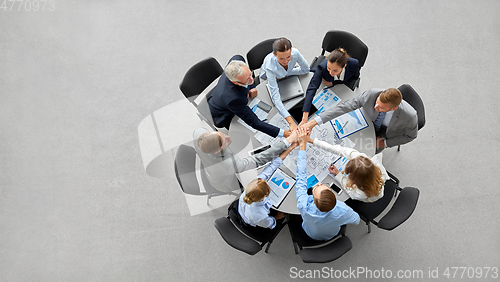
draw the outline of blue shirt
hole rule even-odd
[[[314,204],[312,195],[307,195],[307,184],[306,161],[306,152],[301,150],[298,155],[297,168],[297,178],[296,187],[297,207],[303,219],[302,227],[307,235],[313,239],[318,240],[328,240],[337,235],[340,230],[340,226],[351,223],[352,224],[358,224],[360,220],[359,215],[343,202],[337,200],[336,205],[333,209],[327,212],[320,211]]]
[[[273,216],[269,216],[270,209],[272,206],[271,200],[266,196],[261,202],[254,202],[249,205],[244,202],[243,199],[245,196],[245,192],[243,192],[240,197],[239,201],[238,210],[240,215],[244,221],[248,224],[252,226],[259,226],[265,228],[274,228],[276,225],[276,220]],[[257,177],[263,180],[267,181],[272,174],[279,168],[283,161],[280,157],[277,157],[272,160],[270,164],[266,166],[262,172]]]
[[[282,103],[278,85],[276,80],[292,75],[299,75],[308,73],[310,71],[309,66],[307,62],[297,49],[292,47],[291,50],[291,59],[288,64],[288,68],[287,70],[282,66],[278,63],[276,56],[272,52],[266,56],[260,70],[260,78],[265,80],[266,79],[268,80],[268,84],[271,91],[271,98],[279,113],[284,119],[290,115]],[[295,65],[298,63],[298,66]]]

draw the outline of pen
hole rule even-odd
[[[339,130],[340,133],[345,127],[348,123],[350,121],[346,121],[346,122]]]

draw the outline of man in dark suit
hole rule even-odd
[[[311,129],[316,125],[329,121],[341,115],[362,107],[364,111],[366,118],[374,122],[377,139],[377,151],[381,151],[386,147],[392,147],[407,143],[415,139],[418,133],[418,119],[416,110],[409,104],[403,100],[399,89],[391,88],[385,90],[373,88],[352,99],[346,101],[336,106],[329,108],[314,119],[303,125]]]
[[[216,127],[220,128],[224,127],[228,129],[232,120],[235,115],[239,116],[243,121],[253,128],[274,137],[289,137],[290,130],[285,130],[261,121],[247,105],[248,99],[257,96],[257,91],[253,82],[252,74],[245,62],[244,58],[240,55],[234,55],[231,59],[224,72],[221,76],[208,101],[209,107]]]

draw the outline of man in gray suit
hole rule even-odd
[[[223,133],[219,132],[209,131],[204,128],[199,128],[193,132],[194,147],[203,164],[207,177],[210,183],[215,189],[225,192],[230,192],[239,189],[239,184],[235,174],[244,171],[258,167],[265,164],[270,161],[288,148],[292,143],[296,141],[297,133],[293,133],[285,139],[273,145],[268,149],[258,154],[241,159],[236,155],[232,151],[229,147],[231,143],[231,138]]]
[[[367,118],[374,122],[377,139],[377,153],[385,148],[396,146],[410,142],[417,137],[418,131],[418,123],[417,112],[412,106],[402,99],[401,93],[398,89],[390,88],[385,90],[373,88],[350,100],[348,100],[334,107],[329,108],[314,119],[303,125],[311,129],[316,125],[332,120],[341,115],[362,107]]]

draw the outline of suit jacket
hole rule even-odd
[[[239,187],[235,173],[237,173],[258,167],[268,162],[287,149],[287,145],[283,142],[279,142],[273,145],[268,149],[258,154],[242,159],[235,155],[229,147],[216,154],[207,154],[202,152],[198,146],[198,139],[201,134],[205,132],[211,132],[204,128],[198,128],[193,132],[194,147],[203,164],[207,177],[211,185],[217,190],[227,192],[233,191],[239,189]]]
[[[418,119],[416,110],[409,104],[403,100],[394,112],[386,131],[386,146],[391,147],[407,143],[416,138],[418,133]],[[352,99],[348,100],[328,109],[319,115],[322,121],[325,122],[341,115],[362,107],[368,120],[375,121],[379,113],[374,108],[376,100],[383,90],[373,88]]]
[[[248,86],[248,88],[236,85],[230,81],[224,73],[223,73],[214,89],[213,89],[212,94],[208,101],[208,103],[214,122],[216,126],[229,128],[231,121],[235,115],[239,116],[246,123],[253,128],[263,132],[273,137],[277,137],[280,131],[279,128],[264,122],[259,119],[251,109],[247,106],[248,100],[247,96],[250,89],[255,88],[255,85]],[[231,60],[238,60],[245,61],[241,55],[234,55]]]
[[[351,88],[360,75],[359,68],[359,63],[357,59],[352,58],[348,58],[345,69],[344,80],[335,80],[330,74],[327,69],[327,65],[328,59],[326,59],[320,63],[315,71],[313,76],[309,84],[306,92],[306,96],[304,100],[303,112],[309,112],[311,107],[312,101],[318,89],[321,84],[323,79],[329,82],[333,82],[333,86],[340,84],[344,84]]]

